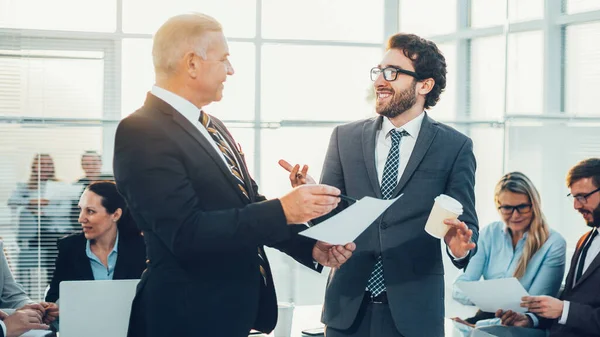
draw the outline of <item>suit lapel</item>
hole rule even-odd
[[[577,286],[586,280],[596,269],[600,267],[600,254],[598,254],[594,259],[592,262],[582,275],[580,279],[576,282],[575,287]]]
[[[397,196],[409,180],[416,169],[421,162],[431,145],[438,130],[435,124],[438,124],[429,118],[426,112],[424,116],[416,143],[405,169],[393,193],[393,197]]]
[[[574,287],[576,287],[587,279],[595,270],[596,269],[600,267],[600,254],[598,254],[594,259],[589,266],[582,275],[580,279],[575,283]],[[587,237],[589,237],[589,235],[588,234],[585,241],[587,241]],[[579,252],[578,257],[580,254]],[[578,250],[581,251],[581,249]],[[590,234],[591,236],[591,231]],[[577,263],[578,265],[578,260]]]
[[[575,276],[577,259],[580,253],[580,249],[577,249],[571,261],[570,267],[565,284],[565,288],[564,292],[569,292],[573,287],[573,281]]]
[[[82,276],[81,280],[95,280],[91,266],[90,260],[86,253],[87,241],[82,233],[79,238],[81,240],[78,244],[80,248],[76,250],[79,257],[79,261],[77,264],[81,269]]]
[[[565,287],[565,291],[570,291],[574,286],[574,279],[579,255],[581,254],[581,250],[585,242],[591,233],[589,232],[581,237],[576,246],[576,250],[572,258],[569,271],[567,277]]]
[[[380,199],[383,198],[377,172],[375,160],[376,142],[376,136],[377,132],[381,127],[383,118],[381,116],[367,121],[364,125],[362,134],[363,154],[369,180],[371,183],[375,196]]]
[[[198,142],[205,151],[208,156],[212,159],[214,163],[226,177],[231,184],[232,187],[241,198],[245,201],[247,201],[247,199],[237,186],[238,182],[224,162],[220,153],[217,153],[211,143],[200,132],[192,123],[170,105],[153,95],[149,93],[147,97],[146,103],[154,106],[164,113],[172,116],[173,121],[194,139]]]
[[[124,235],[120,235],[117,250],[118,251],[116,264],[115,267],[113,277],[114,280],[126,279],[125,275],[126,270],[126,266],[131,265],[127,262],[130,262],[126,259],[131,255],[127,249],[128,245],[126,244]]]

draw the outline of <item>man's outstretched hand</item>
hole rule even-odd
[[[313,249],[312,254],[314,260],[324,266],[334,268],[338,268],[344,263],[351,257],[353,252],[356,248],[356,244],[352,242],[345,245],[334,245],[326,243],[318,240]]]

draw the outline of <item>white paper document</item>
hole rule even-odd
[[[21,335],[20,337],[43,337],[47,336],[52,335],[52,331],[48,330],[31,330]]]
[[[317,240],[336,245],[343,245],[347,243],[352,242],[368,227],[391,205],[402,196],[402,194],[393,199],[385,200],[368,197],[364,197],[341,212],[317,225],[303,231],[300,234]]]
[[[514,278],[507,278],[468,282],[461,282],[457,283],[457,287],[466,295],[468,299],[476,305],[481,310],[487,312],[495,312],[500,309],[505,311],[510,310],[522,313],[526,312],[527,308],[520,308],[521,298],[529,295],[518,280]]]

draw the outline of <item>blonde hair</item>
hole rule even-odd
[[[528,263],[532,257],[542,246],[547,240],[550,235],[547,222],[541,208],[541,199],[537,190],[529,178],[521,172],[511,172],[504,175],[496,185],[495,192],[495,202],[497,206],[500,206],[498,198],[501,193],[507,191],[528,196],[533,214],[532,220],[528,230],[529,234],[526,240],[524,249],[514,274],[515,278],[521,278],[525,273]]]
[[[50,180],[51,181],[56,181],[55,172],[55,167],[54,162],[50,154],[44,153],[39,153],[34,156],[31,166],[31,170],[30,175],[28,182],[27,187],[32,190],[39,189],[39,182],[44,181]],[[41,172],[45,169],[41,166],[43,161],[46,161],[48,165],[47,171],[48,175],[47,179],[41,180]]]
[[[206,36],[206,32],[222,32],[222,27],[220,23],[212,17],[201,13],[192,13],[174,16],[167,20],[158,30],[154,36],[153,43],[152,53],[155,72],[157,77],[167,77],[175,72],[177,65],[184,55],[191,51],[205,59],[209,41]]]

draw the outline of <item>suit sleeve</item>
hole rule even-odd
[[[55,270],[46,295],[45,300],[47,302],[56,302],[60,298],[59,290],[60,282],[64,281],[66,271],[68,267],[66,263],[68,257],[65,251],[66,249],[62,240],[57,241],[58,253],[55,263]]]
[[[288,226],[291,233],[290,238],[287,240],[268,244],[268,246],[277,249],[293,258],[300,263],[310,268],[319,272],[324,268],[320,265],[316,265],[312,257],[312,249],[317,241],[315,240],[298,235],[298,233],[307,227],[303,225],[296,225],[294,226]],[[256,197],[255,201],[262,202],[268,200],[265,196],[259,193],[259,189],[257,184],[254,179],[250,178],[251,187]],[[230,140],[230,145],[235,149],[235,145],[236,143],[233,136],[225,126],[218,118],[213,117],[213,122],[218,123],[222,130],[226,132]],[[246,164],[242,155],[242,160],[244,160],[244,166]]]
[[[292,233],[287,225],[280,201],[276,199],[250,204],[245,207],[208,211],[202,209],[183,162],[184,158],[176,144],[166,135],[163,128],[147,118],[126,118],[120,123],[116,133],[114,157],[114,172],[118,188],[127,200],[142,230],[151,230],[178,259],[187,260],[202,256],[207,252],[224,252],[242,247],[249,248],[264,244],[287,240]]]
[[[475,208],[475,195],[474,188],[475,180],[476,162],[473,150],[472,140],[467,138],[459,152],[453,164],[450,174],[445,193],[459,201],[463,206],[463,214],[458,218],[462,221],[473,231],[472,242],[477,243],[478,239],[478,221]],[[470,258],[474,256],[477,250],[477,247],[472,250],[466,258],[458,260],[451,259],[454,265],[458,268],[465,268],[469,262]]]
[[[293,232],[292,237],[288,240],[270,246],[290,256],[298,262],[317,272],[322,272],[323,266],[315,262],[312,256],[312,250],[316,243],[316,240],[299,235],[298,233],[308,228],[302,224],[290,226]]]
[[[589,305],[570,301],[568,316],[566,323],[566,325],[577,329],[587,335],[600,335],[600,308],[591,306]]]
[[[339,155],[338,136],[339,128],[335,127],[330,138],[321,176],[321,183],[330,185],[340,189],[342,194],[346,194],[345,188],[343,170]]]
[[[325,158],[321,176],[320,183],[336,187],[341,191],[341,194],[346,194],[343,170],[339,154],[338,137],[339,131],[339,127],[335,127],[332,133]],[[338,207],[329,213],[321,217],[311,221],[312,224],[316,224],[320,223],[340,212],[349,206],[347,202],[341,201],[338,205]]]
[[[26,294],[24,290],[15,280],[8,265],[6,257],[4,253],[3,242],[0,240],[0,247],[1,255],[0,257],[2,265],[2,276],[4,280],[4,287],[0,290],[2,291],[1,295],[0,302],[4,308],[17,309],[26,304],[33,303],[33,302]]]
[[[288,255],[300,263],[313,270],[321,272],[323,268],[323,266],[319,264],[316,265],[312,256],[312,250],[316,242],[316,240],[299,235],[298,233],[308,228],[305,225],[299,224],[300,225],[288,226],[291,231],[290,239],[284,241],[271,244],[269,246],[278,250]],[[257,196],[257,201],[265,201],[266,197],[258,193],[258,186],[255,181],[251,179],[252,188]]]

